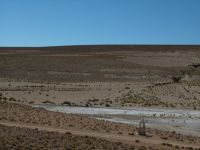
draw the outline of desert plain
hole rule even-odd
[[[150,45],[96,45],[92,46],[74,46],[52,47],[24,47],[12,48],[4,47],[0,48],[0,149],[139,149],[143,150],[148,149],[200,149],[200,46]],[[144,118],[146,122],[146,136],[138,135],[138,123],[141,118]],[[132,114],[129,112],[136,109],[142,112],[138,114]],[[148,111],[153,112],[151,116],[148,115]],[[115,113],[125,110],[125,113]],[[86,113],[88,109],[93,111]],[[172,112],[168,116],[166,112]],[[100,113],[97,113],[97,108]]]

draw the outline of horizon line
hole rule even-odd
[[[70,45],[52,45],[36,46],[1,46],[0,44],[0,48],[41,48],[56,47],[71,47],[86,46],[200,46],[200,44],[74,44]]]

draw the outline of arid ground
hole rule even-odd
[[[136,107],[140,108],[175,109],[200,111],[200,46],[119,46],[113,46],[79,46],[57,47],[31,48],[0,48],[0,149],[89,149],[190,149],[200,149],[200,145],[199,136],[182,134],[174,131],[165,131],[158,129],[147,127],[148,137],[143,137],[136,134],[138,126],[127,124],[117,123],[95,119],[89,115],[73,114],[67,114],[48,111],[41,108],[33,108],[32,106],[38,104],[56,105],[76,107],[125,108],[129,108]]]

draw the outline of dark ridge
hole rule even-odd
[[[0,51],[8,52],[9,51],[48,51],[61,52],[65,51],[66,52],[84,52],[103,51],[143,51],[162,51],[187,50],[191,51],[196,50],[200,50],[200,45],[79,45],[75,46],[60,46],[34,47],[0,47]]]

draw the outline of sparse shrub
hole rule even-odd
[[[61,104],[64,105],[66,105],[71,106],[71,102],[67,101],[65,101]]]
[[[110,104],[105,104],[106,107],[110,107]]]
[[[73,134],[71,132],[67,132],[64,134],[71,135]]]
[[[16,102],[16,99],[12,97],[10,97],[9,100],[10,101]]]
[[[134,141],[138,143],[141,141],[137,139]]]
[[[118,132],[118,134],[122,134],[122,132]]]
[[[34,101],[30,101],[27,103],[32,104],[34,103]]]
[[[183,78],[181,76],[177,76],[177,77],[174,76],[172,77],[173,83],[177,83]]]
[[[200,63],[194,63],[191,65],[189,65],[195,68],[200,68]]]
[[[174,147],[177,149],[179,149],[179,146],[177,145]]]
[[[144,146],[142,146],[138,149],[141,150],[146,150],[148,149]]]
[[[54,104],[56,103],[46,100],[48,101],[44,101],[41,103],[48,104]]]
[[[167,137],[159,137],[162,139],[167,140],[169,138]]]

